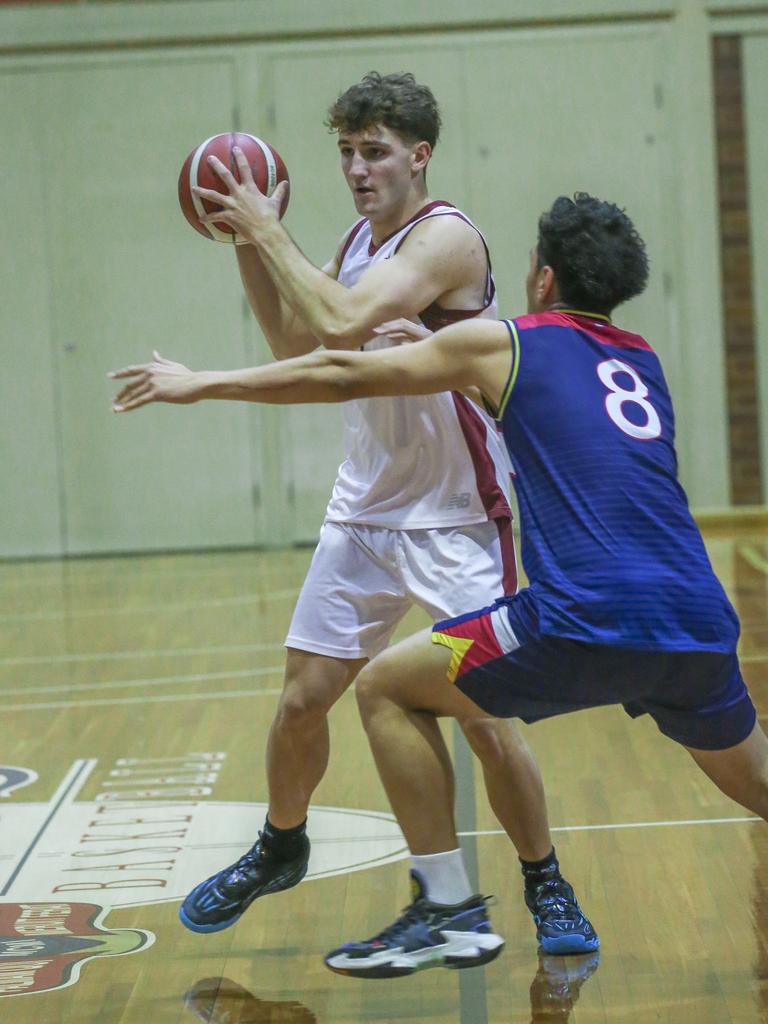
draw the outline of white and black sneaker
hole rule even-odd
[[[410,871],[415,899],[398,920],[371,939],[348,943],[328,954],[324,961],[331,971],[344,975],[365,978],[388,978],[409,975],[419,970],[435,967],[460,969],[483,965],[495,959],[503,949],[504,939],[493,932],[487,911],[488,898],[476,895],[457,905],[442,905],[431,902],[427,897],[423,882],[417,872]]]

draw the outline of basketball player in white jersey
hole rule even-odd
[[[493,422],[462,394],[448,393],[421,397],[365,399],[344,404],[346,448],[316,551],[290,623],[284,688],[267,746],[269,810],[257,842],[240,860],[197,886],[181,905],[181,922],[196,932],[214,932],[232,925],[258,896],[292,887],[303,878],[308,866],[307,809],[329,759],[328,713],[366,662],[382,650],[411,604],[417,604],[437,621],[517,590],[508,493],[510,468]],[[341,95],[329,111],[328,126],[337,133],[342,170],[360,218],[346,233],[334,258],[321,270],[306,259],[278,221],[283,185],[268,198],[254,186],[246,158],[236,153],[241,184],[219,161],[212,160],[225,192],[198,191],[222,209],[204,220],[229,223],[244,242],[236,252],[247,297],[277,360],[300,355],[317,348],[366,349],[400,343],[386,335],[386,322],[402,316],[425,326],[424,333],[472,316],[496,317],[495,289],[485,240],[468,218],[451,204],[429,199],[424,175],[439,133],[440,117],[432,92],[408,74],[381,76],[373,72]],[[521,857],[528,905],[545,949],[548,936],[556,937],[558,952],[582,952],[586,935],[594,949],[597,940],[568,883],[562,879],[552,845],[538,766],[512,724],[480,716],[464,726],[467,740],[482,762],[490,803]],[[458,850],[413,860],[432,900],[453,905],[472,893]]]

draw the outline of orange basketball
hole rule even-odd
[[[194,194],[190,189],[194,185],[226,194],[226,187],[208,163],[208,157],[213,154],[230,170],[236,179],[240,180],[232,149],[236,145],[242,150],[250,166],[254,181],[259,189],[270,196],[278,183],[289,180],[285,164],[274,148],[262,140],[249,134],[232,132],[216,135],[206,140],[194,149],[185,160],[179,177],[178,188],[180,206],[188,222],[203,236],[218,241],[232,244],[240,241],[231,226],[225,223],[217,224],[201,224],[199,217],[220,210],[219,206]],[[289,204],[287,195],[280,211],[281,218]]]

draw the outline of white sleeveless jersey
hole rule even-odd
[[[351,522],[397,529],[422,529],[464,525],[510,516],[508,497],[511,468],[502,438],[493,420],[465,396],[452,392],[423,396],[380,397],[343,402],[345,454],[326,513],[327,521]],[[471,225],[469,219],[449,203],[432,202],[377,247],[373,247],[370,224],[365,218],[351,228],[343,248],[338,281],[348,287],[353,286],[368,267],[394,255],[412,228],[427,217],[455,215]],[[434,304],[420,314],[419,320],[431,330],[474,316],[498,317],[494,283],[489,262],[483,309],[473,310],[445,310]],[[378,336],[363,345],[365,350],[387,347],[398,343]]]

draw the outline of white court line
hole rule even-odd
[[[164,657],[238,653],[285,650],[284,643],[264,644],[215,645],[193,648],[172,648],[131,650],[112,652],[92,652],[76,654],[65,654],[45,656],[27,656],[0,658],[0,668],[18,665],[33,665],[139,659],[148,659]],[[740,663],[754,663],[768,661],[768,654],[740,655]]]
[[[101,699],[20,704],[3,704],[3,712],[16,711],[29,711],[61,709],[66,710],[76,710],[87,707],[110,706],[204,700],[217,700],[256,696],[272,696],[282,694],[282,688],[272,688],[268,689],[253,689],[222,692],[218,691],[198,694],[190,694],[159,696],[142,696],[123,698]]]
[[[45,686],[28,686],[13,688],[0,688],[0,696],[51,693],[65,693],[80,690],[99,690],[152,687],[162,685],[175,685],[179,683],[197,682],[235,678],[244,678],[283,673],[285,666],[269,666],[252,669],[224,672],[160,677],[106,682],[74,683],[53,684]]]
[[[95,652],[76,654],[65,654],[45,656],[31,656],[0,658],[0,668],[4,666],[46,664],[80,662],[156,658],[171,656],[180,656],[234,653],[278,650],[285,649],[282,643],[267,644],[217,645],[192,648],[173,648],[132,650],[112,652]]]
[[[251,565],[244,564],[230,567],[181,569],[170,566],[166,569],[155,569],[151,571],[131,565],[135,560],[135,556],[130,556],[125,559],[120,559],[105,569],[89,571],[80,566],[76,567],[63,567],[58,574],[38,577],[3,579],[3,575],[8,576],[12,571],[12,567],[4,572],[0,571],[0,582],[4,588],[47,587],[59,585],[65,586],[110,583],[114,582],[115,572],[122,571],[129,562],[129,572],[122,577],[126,584],[141,583],[153,579],[169,579],[207,577],[227,578],[244,575],[251,581],[264,582],[276,571],[274,567],[260,568],[256,557]]]
[[[81,759],[73,763],[69,771],[49,802],[50,812],[27,848],[22,854],[17,864],[0,891],[0,896],[7,895],[23,870],[32,852],[55,817],[62,808],[72,803],[84,785],[97,763],[97,759]]]
[[[81,618],[109,615],[123,615],[195,610],[193,609],[227,607],[265,602],[271,602],[276,599],[294,598],[298,592],[298,588],[270,591],[268,595],[250,594],[196,602],[169,604],[110,607],[105,607],[45,612],[33,612],[10,615],[0,615],[0,622],[15,622]]]
[[[666,821],[585,825],[550,827],[551,832],[568,832],[685,826],[690,825],[705,825],[764,821],[758,817],[737,817],[735,818],[726,818],[683,821]],[[349,844],[391,840],[392,834],[384,835],[367,834],[363,836],[325,836],[324,838],[311,840],[314,847],[336,843],[342,840]],[[241,839],[236,839],[226,842],[216,842],[196,845],[195,850],[216,850],[234,848],[246,848],[253,838],[245,836]],[[458,838],[506,836],[505,831],[497,830],[460,831],[456,833]]]
[[[550,832],[567,832],[624,829],[688,826],[754,822],[762,822],[762,817],[744,817],[679,820],[603,824],[551,827]],[[507,836],[503,829],[485,830],[458,832],[458,837]]]

